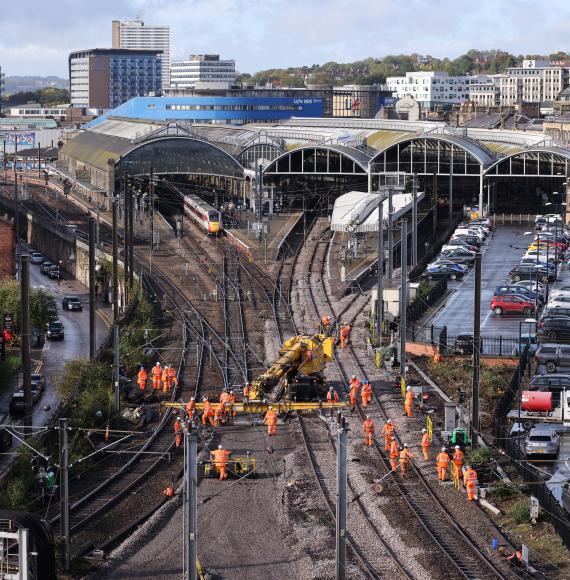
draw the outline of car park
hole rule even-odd
[[[77,311],[82,311],[83,308],[81,299],[76,296],[65,296],[62,301],[62,308],[65,310],[72,311],[76,310]]]
[[[519,314],[528,315],[535,311],[535,305],[529,298],[517,295],[499,295],[493,297],[490,303],[490,308],[496,315],[509,314]]]
[[[545,426],[537,425],[530,430],[525,441],[525,450],[527,457],[538,455],[555,457],[558,455],[560,446],[560,439],[558,434],[551,426],[547,425]]]
[[[549,344],[542,344],[538,349],[535,355],[537,363],[544,365],[548,373],[555,373],[557,369],[562,366],[570,366],[570,345],[564,345],[548,343]]]
[[[473,246],[477,249],[481,247],[482,242],[478,237],[470,235],[462,235],[454,234],[451,238],[450,242],[454,240],[462,242],[471,246]]]
[[[41,265],[40,267],[40,271],[42,274],[47,276],[48,274],[49,269],[55,266],[56,265],[49,261],[44,261]]]
[[[42,264],[45,260],[44,256],[39,252],[33,252],[31,253],[30,260],[32,264]]]
[[[520,264],[511,269],[508,275],[513,282],[517,282],[521,280],[537,279],[541,282],[554,281],[554,273],[541,266],[537,266],[532,264],[528,264],[520,265]]]
[[[449,279],[453,280],[460,279],[464,277],[464,272],[461,270],[451,266],[447,265],[436,265],[426,269],[426,271],[423,275],[423,277],[429,280],[442,279]]]
[[[540,336],[550,340],[570,340],[570,317],[549,317],[539,323],[537,329]]]
[[[64,340],[64,326],[60,320],[57,320],[52,322],[48,323],[46,330],[46,335],[48,339],[59,339]]]

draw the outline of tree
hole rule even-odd
[[[50,322],[57,318],[57,309],[55,299],[43,289],[38,289],[32,288],[30,291],[30,321],[33,326],[41,330]],[[9,313],[13,315],[15,333],[19,334],[21,326],[21,315],[20,284],[15,281],[8,281],[0,284],[0,314]]]

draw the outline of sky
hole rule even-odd
[[[455,0],[405,0],[398,2],[389,0],[223,0],[61,0],[51,4],[41,0],[27,0],[25,10],[16,2],[6,2],[0,13],[0,65],[5,75],[56,75],[68,78],[67,59],[70,51],[111,46],[111,20],[140,17],[148,24],[169,24],[171,28],[172,59],[181,59],[192,53],[219,53],[222,58],[234,58],[239,72],[253,72],[269,68],[321,64],[329,61],[348,62],[368,57],[381,57],[388,54],[415,53],[454,58],[470,49],[501,49],[517,54],[546,54],[562,50],[569,52],[570,4],[569,0],[480,0],[460,3]]]

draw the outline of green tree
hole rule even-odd
[[[45,328],[46,324],[57,318],[57,311],[55,299],[43,289],[32,288],[30,291],[30,323],[39,330]],[[21,327],[21,313],[20,284],[15,281],[8,281],[0,284],[0,313],[9,313],[13,316],[15,332],[18,334]]]

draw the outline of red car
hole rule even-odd
[[[497,315],[510,313],[528,315],[535,311],[535,305],[524,296],[512,295],[499,295],[492,298],[490,305],[490,309]]]

